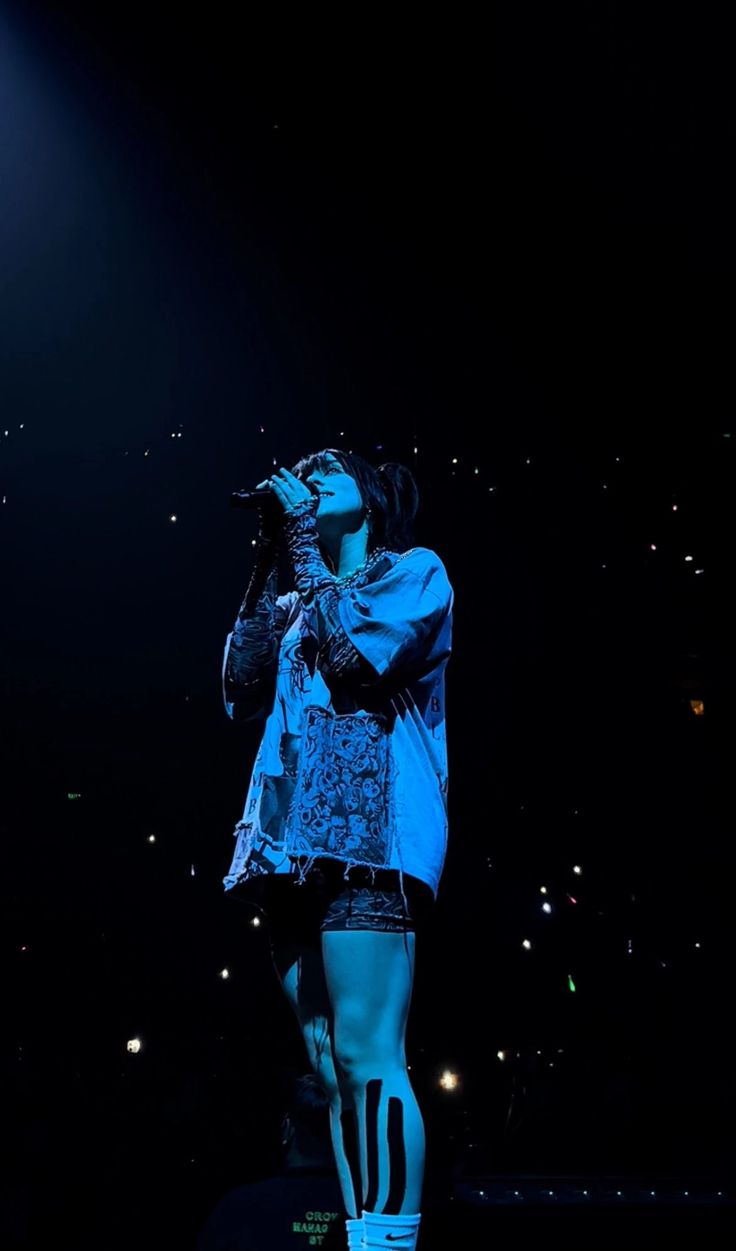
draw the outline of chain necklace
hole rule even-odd
[[[387,549],[384,547],[378,547],[369,555],[363,563],[350,573],[342,576],[335,575],[335,582],[342,587],[351,584],[360,577],[367,575],[375,565],[381,557],[385,556]]]

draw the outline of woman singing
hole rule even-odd
[[[330,448],[301,459],[292,472],[282,467],[258,487],[271,490],[273,501],[262,507],[254,570],[233,630],[227,637],[222,674],[226,712],[236,722],[265,719],[225,888],[254,900],[267,918],[275,967],[301,1027],[310,1061],[329,1097],[332,1141],[347,1217],[348,1248],[415,1248],[419,1229],[425,1152],[424,1125],[406,1068],[405,1035],[413,982],[416,935],[427,921],[436,896],[447,846],[447,758],[445,732],[445,670],[451,648],[453,592],[441,559],[431,549],[412,545],[412,528],[419,500],[411,470],[395,463],[375,467],[356,454]],[[278,554],[286,552],[294,589],[277,594]]]

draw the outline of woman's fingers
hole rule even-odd
[[[279,499],[283,502],[287,501],[288,495],[285,489],[284,485],[278,477],[274,476],[268,480],[267,484],[272,489]]]
[[[288,509],[312,497],[312,493],[304,483],[284,467],[280,467],[273,475],[257,485],[256,490],[270,488],[284,508]]]

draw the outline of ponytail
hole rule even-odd
[[[417,485],[412,472],[405,466],[397,462],[387,462],[378,467],[377,473],[387,501],[385,536],[386,545],[392,550],[405,551],[414,544],[414,523],[419,504],[419,495]]]

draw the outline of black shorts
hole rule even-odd
[[[407,933],[421,930],[428,920],[434,900],[430,886],[407,874],[403,875],[403,896],[399,873],[395,870],[373,870],[360,866],[352,867],[346,880],[344,863],[320,858],[308,872],[303,883],[292,874],[274,874],[254,879],[247,883],[243,893],[268,924],[272,941],[305,944],[319,946],[321,933],[336,931],[369,931]]]

